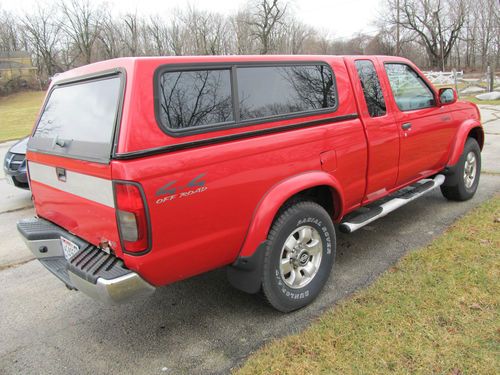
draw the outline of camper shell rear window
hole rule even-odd
[[[28,149],[40,152],[105,163],[109,162],[113,150],[115,131],[119,118],[124,80],[123,73],[113,73],[95,78],[55,85],[48,96],[36,127],[28,145]]]

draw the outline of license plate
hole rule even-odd
[[[71,241],[63,237],[60,237],[63,250],[64,256],[67,260],[70,260],[79,250],[79,246]]]

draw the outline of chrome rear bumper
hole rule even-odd
[[[131,272],[123,276],[111,279],[98,278],[95,284],[88,281],[69,271],[69,279],[76,288],[89,296],[93,298],[104,302],[113,304],[126,302],[141,297],[150,295],[155,291],[155,287],[145,281],[135,272]]]
[[[93,298],[108,303],[120,303],[151,295],[156,288],[144,280],[136,273],[126,268],[122,260],[90,244],[48,221],[40,218],[30,218],[18,222],[17,227],[24,241],[35,256],[46,268],[63,282],[68,288],[79,290]],[[77,245],[80,250],[66,260],[61,242],[61,236]]]

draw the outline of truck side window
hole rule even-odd
[[[373,62],[368,60],[356,60],[355,64],[362,87],[365,99],[370,117],[378,117],[386,114],[386,106],[378,76]]]
[[[171,129],[181,129],[225,123],[234,121],[231,88],[230,69],[220,69],[218,70],[203,70],[168,72],[161,75],[159,79],[159,114],[161,122]]]
[[[431,107],[435,106],[435,101],[433,93],[423,80],[412,68],[405,64],[397,63],[386,63],[385,67],[389,80],[394,97],[399,109],[403,111],[414,110]]]
[[[240,118],[244,120],[268,117],[278,115],[284,115],[307,111],[313,111],[330,108],[334,109],[337,104],[335,82],[331,68],[325,65],[290,65],[292,66],[242,67],[237,69],[238,95],[239,100]]]

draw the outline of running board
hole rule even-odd
[[[346,233],[351,233],[368,224],[407,204],[444,183],[445,179],[445,175],[437,174],[434,179],[425,179],[421,180],[411,187],[410,189],[406,188],[396,193],[396,197],[393,198],[380,205],[370,207],[370,209],[366,212],[350,215],[339,226],[340,231]]]

